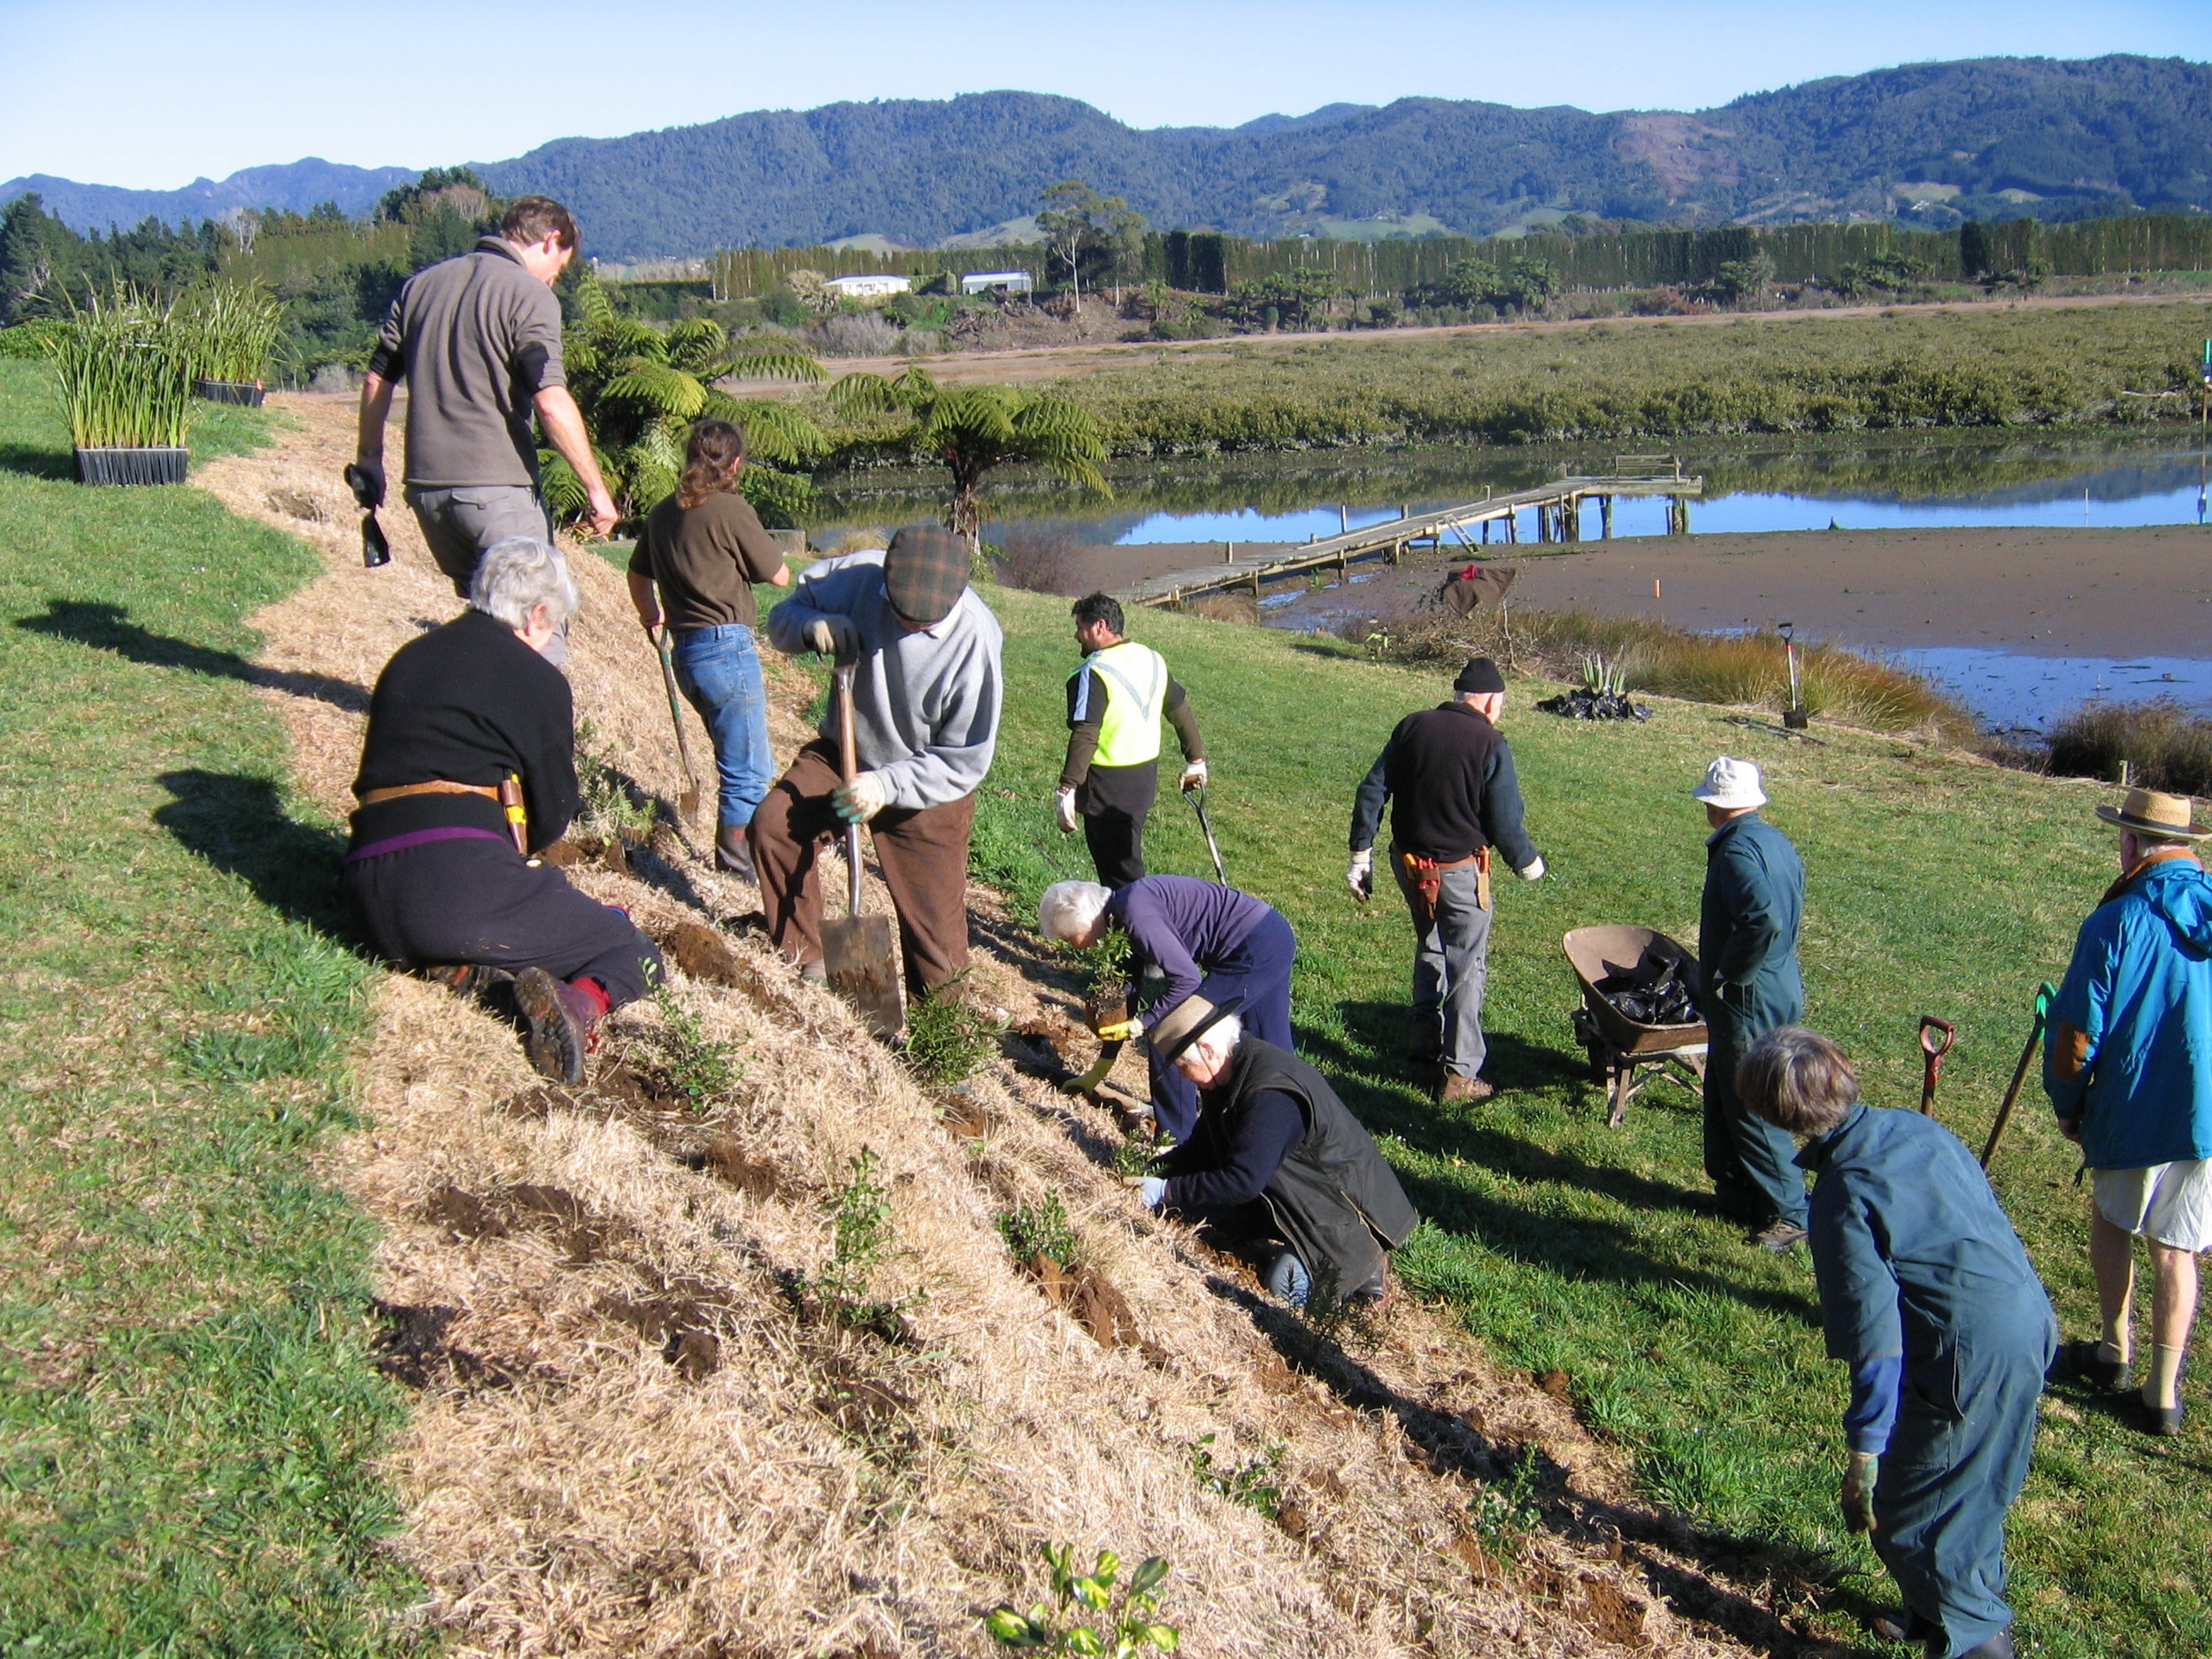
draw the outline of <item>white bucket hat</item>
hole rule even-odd
[[[1693,792],[1694,798],[1728,811],[1764,806],[1769,799],[1763,789],[1760,769],[1755,764],[1723,756],[1712,761],[1701,785]]]

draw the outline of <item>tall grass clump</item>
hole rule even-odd
[[[1784,641],[1772,631],[1728,635],[1701,634],[1647,618],[1611,616],[1576,608],[1490,605],[1463,618],[1431,606],[1394,617],[1350,618],[1337,632],[1390,661],[1455,665],[1468,655],[1489,655],[1518,669],[1580,684],[1584,662],[1601,657],[1626,689],[1696,702],[1783,710],[1790,694]],[[1952,742],[1970,742],[1978,731],[1971,715],[1917,674],[1834,644],[1799,645],[1802,704],[1813,714],[1836,723],[1883,732],[1925,732]]]
[[[2212,721],[2193,714],[2170,696],[2146,703],[2123,705],[2099,703],[2083,706],[2055,726],[2049,736],[2049,765],[2052,772],[2120,782],[2124,766],[2127,783],[2159,790],[2196,795],[2212,795]]]
[[[49,334],[48,353],[55,368],[72,443],[78,449],[182,447],[194,418],[191,357],[180,336],[172,308],[157,303],[134,288],[119,285],[104,296],[91,293],[83,306],[73,308],[67,327]]]
[[[218,280],[187,296],[177,306],[174,326],[191,357],[195,378],[204,380],[254,385],[263,384],[283,328],[283,307],[261,283]]]

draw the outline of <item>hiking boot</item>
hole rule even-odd
[[[718,829],[716,845],[715,864],[718,871],[735,876],[744,882],[757,886],[757,875],[749,848],[747,826],[725,825]]]
[[[1439,1104],[1473,1103],[1490,1099],[1495,1092],[1494,1086],[1479,1077],[1448,1074],[1442,1079],[1436,1096]]]
[[[1909,1609],[1878,1614],[1866,1619],[1866,1625],[1870,1633],[1882,1640],[1897,1643],[1924,1642],[1940,1634],[1940,1627]]]
[[[603,998],[580,985],[558,980],[541,968],[532,967],[517,975],[514,986],[518,1008],[528,1025],[526,1048],[531,1064],[541,1075],[573,1086],[585,1082],[587,1056],[597,1046],[596,1026],[607,1008]]]
[[[1799,1246],[1807,1237],[1807,1228],[1778,1217],[1763,1230],[1750,1237],[1747,1241],[1758,1248],[1778,1255],[1786,1254]]]
[[[2062,1344],[2055,1356],[2047,1380],[2075,1380],[2096,1388],[2115,1393],[2128,1390],[2133,1382],[2129,1361],[2104,1359],[2101,1340],[2093,1339]]]
[[[415,970],[419,977],[444,987],[457,996],[480,998],[512,981],[514,976],[505,970],[487,964],[424,964]]]

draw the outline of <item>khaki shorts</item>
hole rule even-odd
[[[2091,1171],[2097,1210],[2108,1221],[2132,1234],[2145,1236],[2169,1248],[2200,1253],[2212,1248],[2212,1161],[2193,1159],[2135,1169]]]

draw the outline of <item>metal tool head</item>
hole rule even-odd
[[[1198,819],[1216,871],[1217,882],[1225,887],[1228,886],[1223,860],[1205,807],[1206,787],[1202,786],[1184,792],[1185,798],[1189,801]]]
[[[828,987],[853,1005],[878,1038],[895,1041],[904,1027],[898,957],[890,918],[880,914],[861,914],[825,921],[823,927],[825,964]]]

